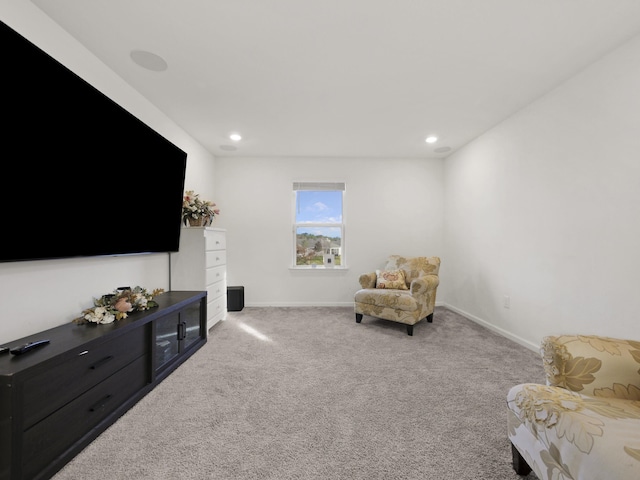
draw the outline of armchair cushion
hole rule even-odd
[[[404,270],[399,269],[397,270],[376,270],[376,288],[383,289],[395,289],[406,290],[408,289],[405,276]]]
[[[398,310],[398,317],[402,318],[408,313],[413,313],[419,308],[416,299],[412,296],[408,290],[370,289],[363,289],[356,292],[355,297],[356,302],[368,307],[368,314],[375,316],[382,313],[386,308]]]

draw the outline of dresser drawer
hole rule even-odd
[[[226,250],[226,236],[224,231],[207,231],[205,237],[205,248],[207,251],[212,250]]]
[[[222,281],[217,282],[212,284],[207,287],[207,301],[212,302],[226,293],[226,282]]]
[[[148,342],[145,326],[130,331],[127,335],[121,335],[94,348],[79,349],[75,357],[49,368],[44,372],[25,379],[23,386],[23,404],[24,428],[26,429],[91,388],[149,350],[147,346]],[[86,328],[101,328],[101,326],[87,325]]]
[[[207,307],[207,316],[208,324],[210,319],[222,314],[224,316],[226,309],[226,296],[223,296],[208,302]]]
[[[31,478],[55,459],[113,412],[148,383],[148,355],[139,358],[78,398],[24,432],[23,437],[22,464],[23,473],[21,478]]]
[[[226,266],[222,265],[217,267],[207,268],[205,273],[205,277],[206,285],[209,286],[217,282],[222,281],[226,279]]]
[[[226,264],[226,250],[221,250],[219,251],[207,251],[205,255],[206,255],[206,267],[213,267],[222,265]]]

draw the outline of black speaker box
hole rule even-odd
[[[244,307],[244,286],[227,286],[227,311],[241,311]]]

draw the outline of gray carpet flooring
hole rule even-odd
[[[407,336],[405,326],[365,316],[361,324],[356,323],[352,307],[253,308],[233,313],[211,330],[207,344],[86,448],[54,476],[54,480],[169,479],[325,479],[329,480],[460,479],[498,480],[523,478],[513,472],[506,426],[506,395],[509,388],[517,383],[545,381],[539,355],[446,309],[437,307],[433,322],[417,324],[413,336]]]

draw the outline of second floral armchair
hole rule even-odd
[[[539,480],[640,479],[640,341],[591,335],[562,335],[544,337],[540,348],[547,384],[524,383],[512,387],[507,394],[507,417],[508,435],[511,443],[514,470],[521,475],[528,475],[532,469]]]

